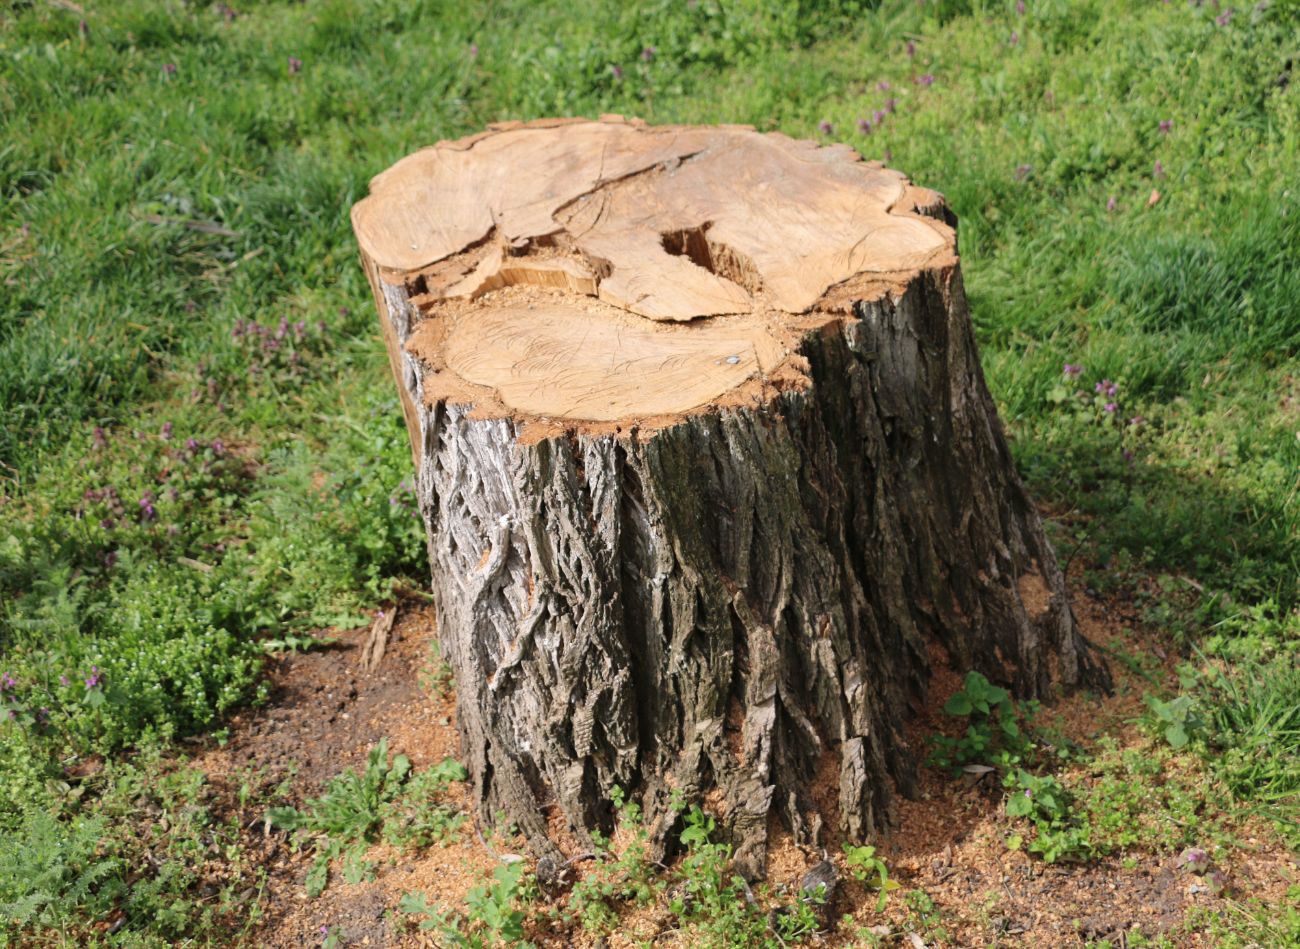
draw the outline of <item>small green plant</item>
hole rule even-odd
[[[1039,854],[1048,864],[1066,858],[1082,859],[1092,854],[1087,828],[1079,825],[1072,812],[1070,795],[1057,779],[1051,775],[1035,776],[1022,769],[1015,769],[1004,775],[1004,787],[1007,792],[1005,810],[1009,817],[1026,819],[1035,828],[1035,834],[1027,846],[1028,851]],[[1024,844],[1020,835],[1014,835],[1008,839],[1008,846],[1017,849]]]
[[[855,846],[846,842],[844,845],[845,861],[853,878],[871,889],[878,891],[877,911],[882,913],[886,905],[889,892],[899,888],[900,884],[890,879],[886,865],[883,859],[877,855],[874,846]]]
[[[769,921],[781,945],[803,942],[822,930],[821,909],[826,903],[825,885],[819,885],[815,891],[805,894],[791,904],[783,907],[769,917]]]
[[[497,866],[494,870],[491,881],[474,887],[466,897],[466,912],[446,912],[428,902],[423,893],[405,894],[399,903],[399,910],[405,914],[425,916],[418,924],[421,930],[435,932],[448,945],[462,949],[495,949],[501,947],[524,949],[532,944],[524,941],[526,915],[519,907],[525,891],[525,864],[519,860]]]
[[[371,878],[372,869],[362,856],[367,845],[382,836],[398,846],[422,846],[444,837],[458,826],[461,817],[437,801],[450,782],[465,779],[466,773],[459,764],[449,759],[415,776],[407,756],[399,754],[389,760],[387,738],[381,739],[368,754],[366,769],[359,775],[349,769],[330,781],[323,796],[306,802],[302,809],[286,806],[269,808],[265,817],[275,827],[309,835],[317,855],[308,873],[306,883],[309,896],[316,897],[327,887],[331,863],[343,855],[345,878],[352,883]]]
[[[283,652],[304,653],[316,649],[323,649],[335,644],[339,641],[336,637],[320,637],[304,634],[286,633],[281,636],[264,640],[260,644],[264,652],[271,654]]]
[[[1150,711],[1149,723],[1153,730],[1157,731],[1174,750],[1182,750],[1201,729],[1202,725],[1192,696],[1183,694],[1169,700],[1161,700],[1148,694],[1144,697]]]
[[[610,842],[597,833],[593,835],[598,859],[588,872],[572,886],[568,901],[568,916],[589,930],[606,931],[617,922],[617,907],[626,904],[645,904],[653,898],[656,889],[653,879],[654,867],[650,860],[648,832],[643,823],[640,805],[627,800],[621,788],[615,787],[610,794],[625,841],[622,851],[614,855]]]
[[[669,909],[677,918],[691,945],[712,949],[729,949],[736,946],[777,949],[785,944],[804,941],[820,929],[819,908],[824,901],[824,893],[803,893],[798,899],[769,915],[761,907],[767,891],[756,894],[730,864],[730,847],[712,839],[716,826],[714,818],[693,806],[683,817],[684,824],[680,838],[687,851],[675,872],[676,880],[668,887],[670,894]]]
[[[715,819],[697,807],[692,807],[685,815],[680,840],[687,850],[678,870],[680,880],[669,901],[670,911],[681,920],[684,928],[689,926],[698,945],[713,947],[750,944],[761,945],[766,938],[767,922],[750,901],[747,885],[730,867],[730,847],[711,839],[716,827]]]
[[[938,734],[930,738],[933,748],[930,762],[941,767],[956,768],[973,763],[992,764],[1004,767],[1015,765],[1031,753],[1033,746],[1025,732],[1037,711],[1037,703],[1024,703],[1019,709],[1007,690],[992,684],[980,672],[972,670],[967,674],[962,687],[945,702],[944,711],[950,716],[967,718],[969,722],[965,734],[958,739]]]

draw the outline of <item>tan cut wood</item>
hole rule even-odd
[[[541,432],[572,424],[656,426],[712,404],[756,404],[805,381],[796,347],[801,335],[843,313],[836,291],[853,284],[858,299],[902,287],[913,272],[955,260],[955,236],[950,225],[926,213],[935,196],[910,186],[905,177],[842,146],[826,147],[744,127],[656,127],[608,116],[603,121],[508,124],[485,134],[422,149],[378,176],[351,214],[363,255],[377,280],[394,285],[420,284],[421,325],[407,346],[429,368],[428,395],[475,405],[476,417],[510,416]]]

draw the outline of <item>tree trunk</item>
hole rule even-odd
[[[778,812],[800,842],[815,843],[826,825],[858,839],[887,826],[891,793],[911,794],[924,749],[908,745],[903,724],[924,696],[932,658],[980,671],[1026,698],[1048,697],[1051,684],[1105,686],[1106,673],[1076,629],[1060,567],[1012,464],[977,358],[956,254],[955,223],[939,196],[850,151],[734,127],[657,127],[611,118],[514,124],[417,152],[378,177],[352,214],[411,434],[445,658],[457,679],[462,752],[483,817],[508,816],[540,852],[554,856],[611,820],[609,793],[616,784],[640,800],[662,846],[673,826],[672,796],[711,801],[748,875],[763,873],[770,813]]]

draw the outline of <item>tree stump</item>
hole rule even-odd
[[[825,825],[858,840],[887,825],[891,792],[912,793],[923,749],[906,738],[903,724],[924,696],[933,658],[980,671],[1026,698],[1048,696],[1050,684],[1104,686],[1106,674],[1075,627],[1061,570],[1011,461],[977,357],[956,254],[955,223],[939,195],[841,145],[826,147],[744,127],[660,127],[609,117],[498,124],[485,133],[419,150],[376,177],[351,213],[412,439],[443,650],[456,678],[462,752],[483,817],[508,816],[544,855],[611,823],[610,790],[617,785],[641,801],[661,846],[673,825],[670,798],[707,799],[732,837],[739,866],[752,877],[763,873],[770,815],[779,814],[800,843],[815,843]]]

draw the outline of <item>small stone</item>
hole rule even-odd
[[[726,362],[731,365],[735,365],[739,363],[740,359],[738,355],[733,355],[726,357]]]
[[[838,881],[838,872],[835,866],[831,861],[823,859],[808,870],[801,879],[800,890],[809,897],[815,895],[820,891],[822,897],[828,902],[832,897]]]

